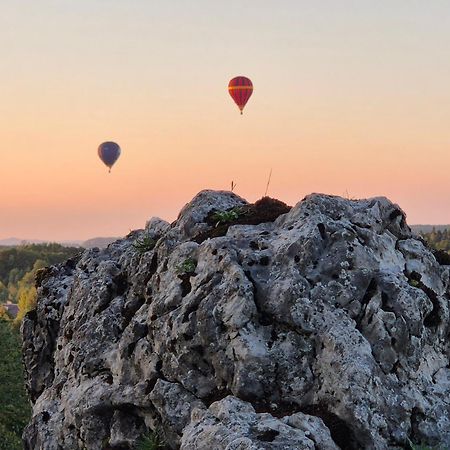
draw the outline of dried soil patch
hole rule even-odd
[[[288,213],[292,208],[279,200],[268,197],[264,197],[253,204],[246,205],[238,208],[233,208],[227,211],[236,211],[238,218],[222,223],[217,218],[218,210],[211,210],[204,220],[209,225],[213,228],[194,237],[194,242],[201,243],[207,239],[226,235],[229,227],[235,225],[257,225],[263,223],[272,222],[276,220],[280,215]]]

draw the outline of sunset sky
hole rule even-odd
[[[143,226],[152,215],[173,221],[181,207],[203,188],[228,189],[232,180],[237,184],[236,192],[251,202],[263,196],[269,171],[273,169],[269,194],[292,205],[313,191],[359,198],[383,195],[400,204],[407,214],[409,223],[450,223],[450,2],[414,0],[323,0],[319,2],[296,0],[199,1],[175,0],[4,0],[0,2],[0,119],[0,237],[59,240],[84,239],[96,236],[120,236]],[[228,80],[238,74],[252,78],[255,91],[242,116],[227,93]],[[112,139],[122,146],[122,155],[110,174],[96,154],[99,143]]]

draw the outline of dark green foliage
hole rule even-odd
[[[417,445],[412,443],[409,439],[408,442],[408,443],[411,450],[446,450],[448,449],[443,447],[437,446],[430,446],[418,444]]]
[[[10,323],[0,319],[0,415],[0,450],[17,450],[22,449],[21,438],[22,431],[29,419],[30,415],[30,406],[25,393],[23,378],[23,371],[21,362],[20,343],[18,332],[11,327]]]
[[[197,262],[195,259],[191,258],[187,258],[186,260],[177,267],[179,273],[186,274],[192,274],[194,273],[197,266]]]
[[[156,431],[157,432],[150,432],[140,439],[137,445],[135,450],[161,450],[166,448],[166,447],[161,437],[160,433]]]

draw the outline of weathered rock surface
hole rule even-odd
[[[173,225],[154,218],[142,229],[100,251],[88,250],[77,259],[39,273],[37,310],[28,314],[23,323],[24,354],[29,392],[34,403],[33,417],[23,436],[28,450],[92,449],[131,450],[146,431],[160,429],[170,448],[227,450],[294,449],[408,449],[408,442],[450,446],[450,410],[449,267],[440,265],[425,244],[410,232],[401,209],[384,198],[355,201],[323,195],[310,195],[272,223],[230,226],[225,236],[203,239],[210,228],[205,218],[212,211],[241,207],[247,202],[231,193],[203,191],[185,208]],[[140,253],[133,244],[147,234],[157,242],[153,249]],[[201,244],[194,239],[202,233]]]

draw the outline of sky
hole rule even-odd
[[[406,210],[409,223],[450,223],[450,45],[450,1],[397,0],[351,1],[258,0],[215,2],[208,0],[76,0],[1,0],[0,5],[0,171],[0,239],[14,236],[26,239],[68,240],[104,236],[121,236],[144,225],[152,215],[173,221],[182,206],[202,189],[229,189],[232,180],[237,185],[235,192],[252,202],[263,196],[271,168],[272,176],[268,194],[293,205],[309,193],[316,192],[360,198],[386,196]],[[227,92],[228,80],[240,74],[251,78],[255,89],[242,117]],[[97,146],[108,139],[119,143],[123,153],[110,174],[97,156]]]

